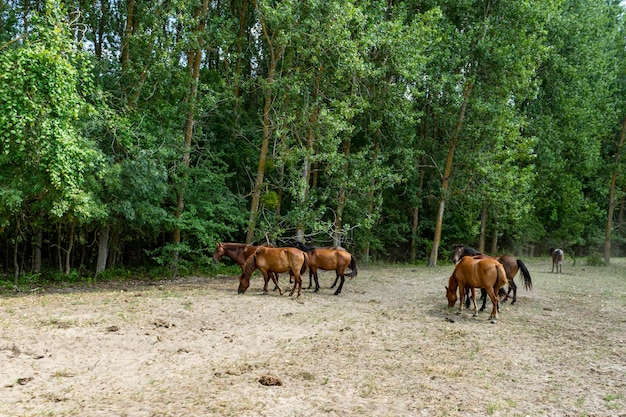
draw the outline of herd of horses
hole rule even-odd
[[[319,292],[318,270],[335,271],[337,275],[331,289],[339,284],[334,294],[339,295],[342,291],[346,276],[351,278],[357,276],[357,267],[355,257],[344,248],[337,246],[321,248],[294,241],[289,247],[275,247],[271,245],[256,246],[240,243],[218,243],[213,254],[213,262],[219,262],[225,255],[239,265],[242,271],[239,281],[238,293],[243,294],[248,289],[253,272],[258,269],[263,276],[264,282],[263,292],[267,292],[270,278],[274,284],[274,288],[281,296],[283,292],[279,285],[278,277],[280,273],[288,273],[293,284],[290,297],[297,291],[298,298],[302,293],[302,275],[309,269],[309,290],[315,282],[314,292]],[[499,302],[507,302],[512,291],[512,304],[517,302],[517,286],[514,280],[519,271],[526,290],[532,290],[532,280],[527,267],[522,261],[512,256],[502,256],[492,257],[462,245],[454,245],[452,258],[455,268],[446,287],[446,295],[449,307],[453,307],[459,299],[459,309],[457,314],[461,314],[464,303],[468,309],[472,301],[475,317],[478,313],[475,288],[481,289],[482,303],[481,312],[485,309],[487,295],[492,302],[491,323],[497,322]],[[564,255],[561,249],[550,248],[552,263],[552,272],[560,273]],[[503,289],[508,285],[508,291]]]
[[[254,246],[241,243],[218,243],[213,255],[213,262],[219,262],[223,256],[229,257],[241,267],[242,273],[239,279],[238,293],[243,294],[249,288],[251,275],[258,269],[262,273],[264,281],[264,292],[268,292],[268,286],[270,278],[275,286],[274,290],[278,290],[281,295],[282,291],[278,283],[278,273],[289,273],[293,285],[290,296],[298,290],[297,296],[300,297],[302,292],[302,275],[308,268],[309,272],[309,289],[312,285],[312,278],[315,282],[315,292],[319,292],[318,270],[336,271],[336,278],[332,288],[341,280],[334,294],[339,295],[342,291],[346,276],[351,278],[357,275],[357,267],[355,257],[345,249],[339,246],[320,248],[304,244],[300,242],[294,242],[292,246],[286,247],[275,247],[270,245]],[[350,273],[345,271],[350,268]]]

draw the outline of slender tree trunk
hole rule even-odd
[[[63,271],[62,249],[61,246],[62,238],[61,240],[62,228],[60,221],[58,224],[57,245],[57,259],[59,271],[59,273],[62,273]]]
[[[243,43],[245,36],[247,7],[248,3],[248,0],[241,0],[241,7],[239,15],[239,26],[237,40],[237,55],[234,78],[234,82],[235,88],[234,92],[235,98],[239,98],[241,93],[240,94],[241,78],[241,74]]]
[[[496,256],[498,252],[497,247],[498,249],[498,220],[497,215],[494,219],[493,226],[493,235],[491,245],[491,251],[490,253],[494,256]]]
[[[314,129],[317,124],[319,113],[319,106],[317,101],[323,68],[323,64],[321,64],[314,80],[312,99],[312,105],[313,107],[309,115],[307,131],[307,140],[306,145],[307,153],[303,165],[303,171],[302,175],[304,182],[304,187],[300,199],[300,203],[301,207],[304,207],[309,193],[311,178],[311,164],[309,156],[313,151],[315,147],[315,131]],[[304,227],[302,224],[298,224],[296,228],[296,239],[301,242],[304,242]]]
[[[65,256],[65,275],[69,275],[71,271],[71,255],[73,251],[74,242],[75,238],[75,225],[73,221],[72,221],[70,225],[70,234],[69,238],[68,247]]]
[[[333,246],[342,246],[343,228],[343,215],[345,207],[345,185],[341,183],[338,193],[336,215],[334,223],[333,234]],[[348,161],[350,153],[350,146],[351,144],[349,140],[344,140],[343,144],[343,148],[345,157],[344,172],[348,173],[348,167],[349,163]]]
[[[134,0],[127,0],[127,12],[126,19],[121,48],[121,54],[120,59],[123,72],[126,71],[130,55],[129,50],[129,44],[133,29],[133,21],[135,17],[134,8]]]
[[[188,178],[187,172],[190,165],[191,149],[191,144],[194,130],[196,106],[200,74],[200,67],[202,59],[202,41],[199,48],[189,52],[188,56],[189,74],[191,78],[190,90],[187,101],[188,105],[184,133],[183,162],[183,173],[177,194],[177,203],[175,215],[176,220],[173,235],[173,243],[177,248],[181,241],[181,232],[179,221],[185,208],[184,199]],[[206,22],[205,20],[208,12],[208,4],[209,0],[204,0],[201,9],[197,11],[196,16],[199,20],[195,30],[196,34],[200,37],[204,33]],[[176,277],[178,272],[178,264],[180,253],[176,248],[173,255],[173,277]]]
[[[43,234],[42,228],[43,227],[39,226],[35,234],[33,253],[32,271],[35,275],[41,272],[41,260],[42,262],[41,256],[42,252]]]
[[[20,232],[20,220],[18,216],[16,223],[16,227],[14,247],[13,253],[14,275],[14,284],[17,289],[19,275],[20,277],[19,254],[19,249],[18,251]]]
[[[425,167],[421,162],[418,167],[419,173],[417,196],[417,201],[416,205],[413,209],[411,227],[411,237],[410,241],[409,258],[411,262],[414,262],[416,258],[417,244],[417,236],[419,225],[419,215],[421,200],[421,196],[423,187],[423,183],[425,174]]]
[[[483,204],[483,206],[481,214],[481,220],[479,240],[478,247],[478,251],[484,253],[485,251],[486,228],[488,209],[488,208],[487,204]]]
[[[615,199],[617,178],[619,171],[622,147],[626,136],[626,117],[622,125],[622,126],[616,153],[615,160],[609,191],[609,201],[607,215],[607,220],[605,232],[605,241],[604,260],[606,265],[610,264],[611,248],[611,241],[612,225],[615,208]]]
[[[270,116],[273,94],[273,83],[277,65],[284,52],[284,47],[274,48],[266,26],[265,21],[258,7],[257,1],[255,0],[254,4],[258,14],[261,27],[269,49],[270,57],[270,63],[267,77],[265,80],[264,99],[263,122],[263,135],[262,144],[260,152],[257,173],[253,189],[251,193],[251,202],[246,243],[250,243],[254,240],[256,224],[260,201],[261,193],[261,189],[264,181],[265,167],[272,129]]]
[[[474,84],[470,81],[465,88],[463,102],[461,106],[455,130],[450,142],[441,184],[441,193],[435,226],[435,230],[429,264],[430,267],[436,266],[437,262],[438,252],[441,238],[444,212],[446,202],[448,198],[449,188],[449,179],[451,174],[454,155],[461,131],[468,102]]]
[[[110,225],[108,224],[101,228],[98,238],[98,250],[97,261],[95,275],[96,276],[107,268],[106,267],[109,249]]]

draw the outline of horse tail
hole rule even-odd
[[[524,279],[525,288],[528,290],[532,290],[532,282],[530,274],[527,268],[524,263],[520,260],[518,258],[517,263],[517,264],[519,268]]]
[[[253,254],[247,258],[242,267],[242,277],[246,278],[250,278],[256,269],[256,254]]]
[[[498,288],[502,288],[503,286],[508,284],[508,280],[504,268],[501,264],[497,264],[496,267],[497,274],[496,287]]]
[[[302,276],[307,269],[309,265],[309,258],[308,253],[304,252],[302,252],[304,260],[304,261],[301,267],[300,273]]]
[[[357,269],[357,265],[354,256],[350,255],[351,256],[351,260],[349,266],[351,268],[351,272],[348,274],[345,275],[351,278],[356,277],[358,272]]]

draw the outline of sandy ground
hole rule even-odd
[[[358,277],[347,282],[340,297],[332,295],[333,272],[321,273],[321,293],[304,292],[300,300],[276,293],[262,294],[262,279],[255,275],[247,294],[237,295],[237,277],[190,277],[150,284],[128,282],[110,283],[84,288],[48,288],[15,295],[0,295],[0,416],[490,416],[626,416],[626,259],[614,260],[611,267],[564,266],[562,275],[551,274],[548,259],[525,260],[533,277],[534,291],[518,290],[518,304],[501,306],[499,323],[489,324],[487,312],[474,319],[468,311],[458,316],[447,309],[444,288],[453,266],[425,267],[371,267],[360,265]]]

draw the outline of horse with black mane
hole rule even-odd
[[[357,276],[357,267],[355,257],[344,248],[337,246],[322,248],[312,246],[295,240],[291,245],[308,254],[309,258],[309,289],[312,285],[311,280],[312,276],[316,284],[314,292],[318,292],[320,287],[319,283],[317,270],[336,270],[336,278],[333,284],[330,288],[334,288],[340,278],[340,283],[334,295],[340,295],[345,281],[345,275],[351,278]],[[345,273],[347,268],[351,269],[350,273]]]
[[[550,255],[552,259],[552,268],[551,272],[554,272],[556,266],[556,273],[562,273],[562,263],[564,259],[564,251],[561,249],[550,248]]]
[[[297,296],[300,297],[302,292],[302,283],[301,274],[305,272],[309,264],[307,253],[291,247],[274,248],[261,246],[257,248],[255,252],[246,260],[243,266],[239,284],[238,293],[243,294],[249,286],[249,282],[250,278],[256,269],[260,270],[266,283],[268,282],[268,277],[271,272],[278,273],[288,272],[293,276],[294,284],[289,296],[292,296],[298,287],[298,292]],[[283,293],[279,288],[281,295]]]
[[[513,293],[513,299],[511,304],[515,304],[517,300],[517,286],[514,281],[514,278],[519,270],[524,280],[524,285],[527,290],[532,290],[532,282],[530,274],[525,264],[521,260],[509,255],[493,257],[484,254],[472,248],[466,247],[464,245],[456,244],[453,249],[453,256],[452,261],[456,264],[465,256],[480,256],[494,259],[502,264],[506,273],[509,288],[505,295],[503,302],[507,301],[512,290]],[[487,297],[483,297],[483,303],[480,311],[484,310]]]
[[[498,316],[498,298],[496,295],[500,288],[507,284],[507,280],[506,273],[502,264],[494,259],[487,257],[483,258],[477,257],[465,256],[457,263],[446,287],[446,295],[449,307],[454,307],[457,300],[457,286],[459,291],[459,309],[457,314],[462,313],[463,301],[466,291],[471,290],[474,309],[474,316],[478,315],[474,288],[480,288],[484,289],[491,300],[493,305],[492,312],[490,316],[491,323],[496,323]]]
[[[243,267],[247,259],[256,252],[256,250],[261,246],[256,246],[240,243],[225,242],[227,243],[218,242],[212,258],[215,263],[220,262],[223,256],[227,256],[235,262],[241,267],[243,273]],[[268,279],[271,278],[275,285],[274,291],[278,290],[281,295],[282,291],[278,284],[278,274],[274,272],[268,272],[268,278],[264,283],[264,292],[268,292]],[[275,247],[272,245],[264,245],[270,247]]]

